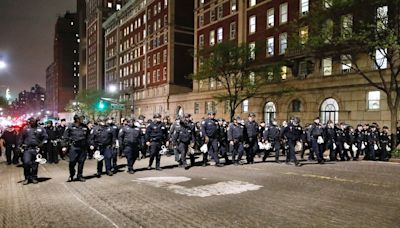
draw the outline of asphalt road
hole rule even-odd
[[[400,164],[373,162],[342,162],[319,165],[306,162],[300,167],[282,164],[268,163],[257,163],[253,165],[214,167],[195,167],[188,170],[170,166],[161,171],[145,170],[148,160],[138,161],[136,167],[138,171],[132,176],[123,170],[112,177],[105,176],[94,178],[96,167],[94,159],[87,161],[84,172],[88,179],[85,183],[78,182],[66,183],[68,175],[68,164],[64,161],[56,165],[41,165],[39,170],[40,184],[22,186],[23,175],[22,168],[0,164],[0,227],[228,227],[400,227]],[[172,157],[162,157],[162,166],[174,165]]]

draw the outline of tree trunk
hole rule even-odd
[[[235,113],[235,109],[233,108],[231,108],[230,113],[230,121],[232,124],[234,119]]]
[[[398,143],[397,140],[397,130],[398,112],[398,107],[395,107],[389,106],[390,111],[391,115],[391,129],[390,127],[391,133],[392,149],[394,149],[396,148]]]

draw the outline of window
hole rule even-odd
[[[118,12],[121,8],[121,4],[116,4],[116,9]]]
[[[199,27],[202,27],[204,24],[204,15],[200,14],[202,15],[199,15]]]
[[[249,20],[249,34],[252,34],[256,32],[256,15],[255,17],[254,15],[250,17]]]
[[[255,60],[256,56],[255,51],[255,42],[251,42],[250,44],[249,42],[249,48],[250,54],[249,56],[250,60]]]
[[[249,0],[249,7],[255,6],[256,4],[256,0]]]
[[[164,50],[163,53],[163,62],[166,63],[167,61],[167,50]]]
[[[215,106],[216,108],[216,106],[214,101],[209,101],[205,103],[205,113],[207,113],[211,111],[217,112],[216,111]]]
[[[323,72],[322,72],[324,76],[328,76],[332,75],[332,58],[326,58],[322,60],[322,68]]]
[[[164,7],[165,9],[168,5],[168,0],[164,0]]]
[[[216,84],[216,80],[213,78],[211,78],[209,82],[210,82],[209,86],[210,84],[210,88],[215,88]]]
[[[250,85],[254,86],[255,84],[255,78],[256,80],[255,75],[255,73],[254,72],[250,72],[249,77],[249,79]]]
[[[236,22],[232,22],[230,25],[230,39],[232,40],[236,38]]]
[[[200,110],[199,103],[194,103],[194,114],[199,114]]]
[[[267,13],[267,28],[271,28],[274,27],[274,8],[272,8],[268,10]]]
[[[307,71],[307,63],[306,61],[303,61],[299,62],[299,67],[298,76],[302,77],[306,77],[308,72]]]
[[[268,102],[265,104],[264,111],[264,120],[266,124],[268,124],[272,122],[275,119],[276,115],[276,108],[274,103],[272,102]]]
[[[284,3],[280,5],[280,24],[286,23],[288,20],[288,4],[286,3]]]
[[[237,0],[231,0],[230,3],[231,8],[231,12],[235,12],[237,9]]]
[[[211,32],[210,30],[209,38],[209,42],[210,46],[213,46],[215,43],[215,32],[213,29]]]
[[[300,0],[300,17],[306,15],[308,13],[309,9],[309,0]]]
[[[284,54],[286,52],[287,46],[287,33],[283,33],[279,35],[279,54]]]
[[[368,109],[371,110],[379,110],[380,108],[380,91],[371,91],[369,92],[368,93]]]
[[[223,38],[223,28],[218,28],[217,33],[217,42],[220,43],[222,42]]]
[[[200,5],[203,5],[204,4],[204,0],[200,0]]]
[[[320,108],[320,115],[321,123],[326,123],[330,120],[334,123],[338,123],[339,121],[339,106],[336,100],[332,98],[327,98],[329,99],[324,100]]]
[[[165,66],[163,69],[163,80],[166,80],[167,76],[167,69]]]
[[[247,99],[243,101],[242,106],[242,111],[246,113],[247,112],[249,111],[249,102]]]
[[[212,23],[215,19],[215,8],[212,8],[210,11],[210,20]]]
[[[230,113],[230,101],[228,100],[227,99],[224,103],[224,114]]]
[[[377,49],[375,52],[375,68],[378,69],[386,69],[387,67],[387,54],[387,49]]]
[[[112,2],[108,2],[107,5],[108,8],[112,8]]]
[[[292,112],[300,112],[301,107],[301,103],[300,100],[296,99],[292,101],[291,104],[292,108],[291,106]]]
[[[288,70],[287,66],[282,66],[281,69],[281,80],[286,80],[287,78],[287,70]]]
[[[266,53],[267,57],[273,56],[274,54],[274,37],[271,37],[267,38],[267,48]]]
[[[308,26],[303,26],[305,27],[301,27],[299,32],[300,44],[304,45],[304,43],[305,45],[308,39]]]
[[[353,16],[350,14],[342,16],[341,21],[342,19],[342,36],[343,38],[347,38],[351,37],[353,24]]]
[[[377,7],[377,14],[376,18],[377,22],[377,26],[378,30],[383,30],[387,28],[388,22],[388,6]]]
[[[351,59],[352,59],[350,55],[342,55],[341,57],[342,69],[342,73],[347,73],[351,72],[352,62],[351,64]]]
[[[223,16],[223,5],[219,5],[217,9],[218,11],[217,15],[217,19],[221,19]]]

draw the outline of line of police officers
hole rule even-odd
[[[247,164],[253,164],[256,154],[265,153],[261,161],[265,161],[271,153],[275,153],[275,161],[279,163],[280,152],[286,155],[286,164],[300,164],[296,157],[296,152],[300,152],[303,160],[305,150],[310,149],[308,160],[315,160],[322,165],[325,161],[323,154],[328,149],[330,161],[358,160],[360,155],[364,154],[364,159],[375,160],[378,152],[381,160],[386,161],[389,155],[390,147],[390,136],[387,126],[380,131],[375,124],[369,125],[358,125],[356,129],[343,123],[336,125],[330,121],[325,125],[320,124],[319,118],[315,118],[314,122],[303,129],[298,118],[291,119],[289,123],[283,122],[280,127],[275,119],[267,126],[263,123],[258,124],[255,120],[255,113],[250,113],[246,122],[237,116],[232,123],[228,124],[223,120],[215,118],[215,112],[209,112],[207,117],[200,123],[194,123],[190,114],[178,118],[171,125],[166,117],[162,120],[160,114],[156,114],[146,124],[144,115],[136,119],[125,119],[119,128],[111,119],[100,117],[95,125],[88,126],[82,122],[82,117],[75,115],[74,122],[67,127],[64,120],[56,129],[50,121],[44,129],[38,125],[38,119],[29,118],[28,124],[22,131],[19,137],[7,130],[1,135],[6,143],[6,148],[15,148],[18,144],[23,152],[22,156],[25,179],[23,184],[38,183],[37,176],[38,168],[37,155],[46,151],[48,161],[58,163],[57,144],[62,147],[60,155],[69,154],[69,182],[75,180],[84,182],[83,173],[84,164],[89,152],[95,152],[98,159],[96,176],[100,178],[103,173],[103,162],[105,166],[105,174],[111,176],[118,171],[117,160],[120,151],[127,158],[127,172],[133,175],[135,161],[149,154],[149,162],[148,169],[151,170],[155,159],[155,170],[162,170],[160,165],[161,155],[168,152],[168,148],[174,151],[175,159],[179,166],[188,169],[195,164],[195,151],[203,151],[202,166],[208,166],[209,156],[215,163],[215,167],[221,167],[226,164],[243,165],[242,156],[246,154]],[[11,154],[7,151],[7,162],[11,164]],[[190,165],[186,162],[189,155]],[[222,157],[226,162],[221,162]]]

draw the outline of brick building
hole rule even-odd
[[[150,115],[156,112],[164,114],[169,113],[169,97],[174,94],[188,93],[192,88],[192,84],[188,77],[193,71],[193,25],[194,21],[193,14],[193,2],[185,0],[170,1],[166,0],[132,0],[125,4],[122,9],[111,16],[103,25],[105,32],[105,72],[106,90],[112,87],[120,94],[120,100],[126,100],[134,110],[135,114],[141,114]]]
[[[104,31],[102,28],[102,23],[113,13],[121,9],[125,1],[126,0],[86,0],[86,30],[85,43],[80,47],[83,52],[86,48],[86,75],[82,75],[81,84],[85,86],[82,90],[90,89],[93,90],[100,90],[104,88],[104,49]]]
[[[68,12],[63,16],[58,18],[55,26],[54,47],[54,63],[47,69],[46,76],[47,76],[46,81],[51,81],[54,83],[46,83],[46,87],[47,97],[51,97],[51,102],[48,102],[47,110],[51,112],[55,115],[60,112],[65,112],[65,108],[71,99],[72,100],[78,92],[79,84],[79,40],[78,21],[77,14]]]

